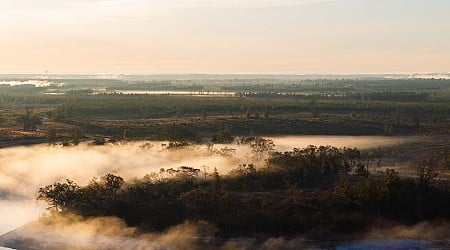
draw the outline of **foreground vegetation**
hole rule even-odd
[[[415,178],[400,178],[397,172],[390,170],[376,174],[368,174],[372,156],[362,157],[360,152],[356,149],[311,146],[307,148],[282,153],[274,151],[266,162],[266,167],[257,169],[254,164],[243,164],[227,175],[220,175],[217,170],[199,169],[184,167],[177,169],[162,169],[156,173],[151,173],[142,178],[126,182],[119,176],[108,174],[98,179],[94,178],[87,186],[80,186],[73,181],[59,182],[40,189],[38,199],[48,202],[50,210],[60,214],[73,213],[87,217],[116,216],[122,219],[130,226],[136,226],[145,231],[163,230],[186,221],[204,221],[216,225],[220,230],[220,236],[253,235],[262,233],[269,235],[286,235],[302,233],[317,237],[327,237],[364,231],[377,221],[382,220],[406,224],[435,219],[450,219],[450,195],[448,182],[434,180],[437,166],[443,162],[432,158],[415,163],[416,174]]]

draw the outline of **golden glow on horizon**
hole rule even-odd
[[[0,5],[3,13],[0,17],[0,73],[15,72],[41,72],[45,70],[56,73],[288,73],[363,73],[400,72],[450,72],[450,1],[433,0],[429,1],[416,0],[380,1],[348,0],[192,0],[81,0],[77,1],[61,0],[1,0]]]

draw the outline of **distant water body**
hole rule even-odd
[[[213,96],[233,96],[236,94],[233,92],[228,92],[206,91],[155,91],[135,90],[119,90],[115,91],[108,91],[103,93],[115,93],[127,95],[181,95],[198,96],[202,97]],[[99,92],[96,94],[100,94],[103,92]]]

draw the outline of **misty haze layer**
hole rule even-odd
[[[0,237],[0,244],[16,248],[39,249],[113,249],[138,249],[142,250],[165,249],[220,249],[224,250],[247,249],[283,250],[288,249],[412,249],[448,249],[450,242],[445,240],[448,234],[449,225],[445,223],[434,223],[426,222],[407,227],[403,226],[395,226],[387,228],[374,227],[368,234],[359,235],[359,240],[336,240],[320,241],[309,240],[299,236],[287,239],[283,237],[261,238],[254,238],[246,237],[221,240],[214,234],[218,231],[214,226],[204,222],[186,222],[170,228],[163,232],[153,233],[139,233],[135,228],[126,226],[120,219],[112,217],[84,218],[74,215],[54,216],[50,218],[44,218],[37,222],[30,223],[25,226],[4,235]]]
[[[20,225],[38,217],[44,210],[44,205],[36,202],[35,197],[39,188],[57,181],[63,181],[68,178],[82,185],[86,184],[90,179],[109,173],[117,174],[128,180],[135,178],[140,178],[151,172],[157,172],[162,168],[177,168],[181,166],[188,166],[201,169],[207,165],[211,173],[215,167],[222,174],[226,174],[231,170],[244,163],[258,163],[252,156],[251,150],[248,146],[240,145],[214,145],[215,149],[230,147],[236,149],[236,153],[232,155],[226,155],[215,153],[205,145],[190,146],[182,149],[166,149],[163,145],[167,142],[153,141],[151,142],[134,142],[115,144],[109,144],[102,146],[92,146],[85,144],[69,147],[41,145],[0,149],[0,212],[7,212],[8,216],[0,216],[0,233],[4,233]],[[271,137],[276,146],[276,150],[283,151],[290,150],[295,147],[300,148],[313,144],[318,145],[333,145],[339,147],[357,147],[362,149],[395,144],[406,142],[411,139],[390,137],[318,136],[289,136],[287,137]]]

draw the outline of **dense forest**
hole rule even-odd
[[[76,133],[77,140],[101,137],[136,139],[184,140],[194,142],[214,137],[219,131],[226,128],[232,136],[254,134],[264,136],[273,135],[406,135],[447,133],[450,113],[450,80],[361,78],[357,79],[302,79],[292,76],[288,77],[232,78],[216,79],[194,75],[191,80],[161,79],[144,80],[140,78],[112,79],[62,79],[39,80],[40,85],[26,84],[27,81],[11,78],[4,81],[25,81],[23,85],[0,85],[0,138],[5,141],[18,140],[55,141],[71,141]],[[186,91],[177,94],[170,91]],[[148,93],[144,91],[162,91]],[[120,91],[131,91],[126,94]]]
[[[433,157],[415,163],[416,175],[410,178],[401,178],[398,173],[391,169],[371,175],[368,168],[375,156],[363,156],[358,149],[310,146],[306,148],[285,152],[272,152],[266,162],[266,166],[257,169],[254,164],[243,164],[226,175],[219,174],[216,169],[212,170],[183,167],[176,169],[162,169],[158,172],[148,174],[142,178],[126,181],[119,176],[107,174],[99,178],[94,178],[87,186],[80,186],[72,181],[58,182],[40,189],[38,199],[46,201],[51,211],[64,214],[73,213],[87,217],[108,216],[116,216],[122,219],[130,226],[136,226],[144,231],[158,231],[188,221],[206,221],[217,226],[222,237],[263,234],[270,235],[285,235],[303,233],[315,237],[326,237],[359,232],[366,230],[377,221],[383,220],[406,224],[416,223],[424,220],[449,219],[450,195],[448,183],[435,180],[438,161]]]

